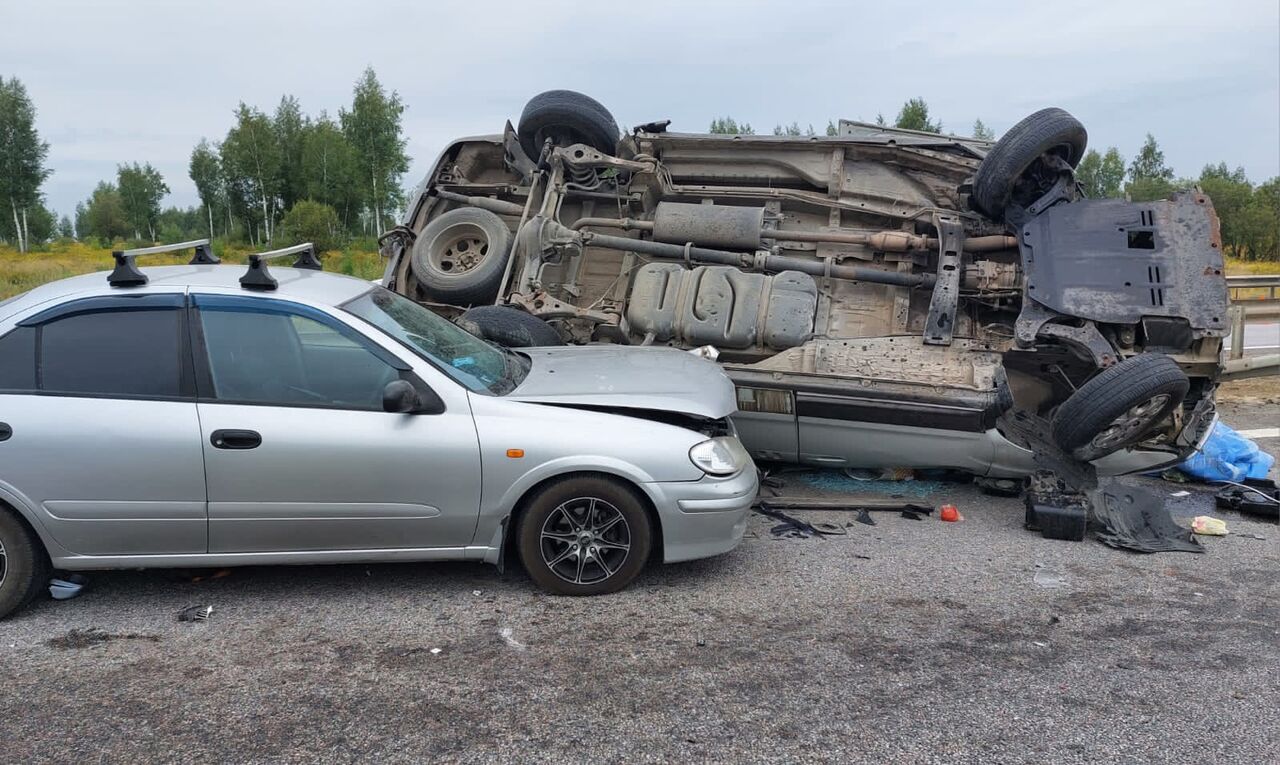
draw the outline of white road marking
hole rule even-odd
[[[1280,438],[1280,427],[1275,427],[1271,428],[1264,428],[1248,430],[1238,430],[1237,433],[1241,436],[1252,439],[1273,438]]]

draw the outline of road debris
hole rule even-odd
[[[947,504],[941,506],[940,511],[940,520],[946,522],[959,522],[964,520],[958,509],[955,505]]]
[[[86,578],[78,574],[70,574],[65,577],[51,578],[49,585],[50,596],[55,600],[67,600],[79,596],[87,582]]]
[[[1207,516],[1196,516],[1191,523],[1191,528],[1194,533],[1199,535],[1214,536],[1225,536],[1228,532],[1226,524],[1224,520]]]
[[[502,627],[499,631],[499,635],[506,644],[516,650],[523,651],[527,649],[527,645],[517,640],[513,636],[513,629],[510,627]]]
[[[209,619],[214,611],[213,605],[194,605],[185,608],[178,612],[177,616],[177,620],[181,622],[188,622],[203,621]]]
[[[813,524],[793,517],[775,509],[765,502],[758,502],[753,509],[758,513],[780,521],[769,530],[776,538],[803,538],[847,535],[848,530],[834,524],[828,523],[819,523]]]
[[[1033,583],[1039,587],[1047,589],[1054,589],[1066,587],[1069,583],[1065,574],[1049,569],[1038,566],[1033,577]]]
[[[1218,421],[1200,450],[1178,466],[1180,470],[1195,478],[1206,481],[1229,481],[1238,482],[1248,479],[1264,479],[1275,461],[1273,456],[1263,451],[1251,440],[1241,435],[1225,423]]]
[[[1280,488],[1274,480],[1264,479],[1247,479],[1241,483],[1230,482],[1216,493],[1215,500],[1217,507],[1247,514],[1260,516],[1269,520],[1280,522]]]
[[[1100,500],[1093,502],[1094,518],[1100,527],[1096,534],[1098,540],[1110,546],[1144,553],[1165,552],[1206,552],[1190,531],[1173,520],[1165,506],[1163,497],[1136,487],[1123,485],[1108,479],[1099,488]]]

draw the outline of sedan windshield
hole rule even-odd
[[[472,391],[494,395],[503,395],[511,391],[523,380],[529,369],[529,360],[523,356],[491,344],[474,336],[409,299],[379,287],[342,305],[345,310],[370,323],[436,366]]]

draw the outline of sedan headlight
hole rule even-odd
[[[690,449],[689,456],[694,465],[709,475],[720,476],[727,476],[735,474],[750,464],[750,457],[736,437],[717,437],[697,444]]]

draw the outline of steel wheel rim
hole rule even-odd
[[[428,258],[433,267],[439,272],[446,275],[460,275],[475,270],[488,255],[489,247],[489,240],[482,228],[471,224],[462,224],[448,229],[435,240],[428,253]]]
[[[1159,394],[1133,407],[1116,418],[1102,431],[1092,439],[1092,445],[1099,449],[1111,448],[1121,444],[1145,430],[1160,416],[1170,400],[1169,394]]]
[[[620,510],[605,500],[593,497],[579,497],[567,501],[558,506],[549,514],[540,531],[539,548],[544,563],[551,572],[564,581],[577,585],[588,585],[600,583],[614,576],[624,565],[630,555],[631,535],[629,525]]]

